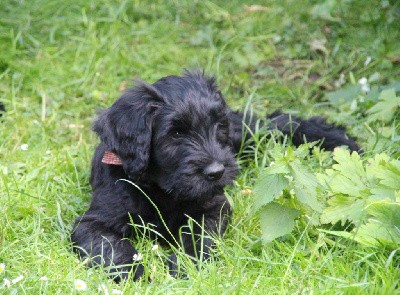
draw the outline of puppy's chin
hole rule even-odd
[[[214,196],[220,195],[224,193],[224,187],[227,185],[205,185],[201,186],[184,187],[183,186],[172,189],[172,190],[168,195],[176,201],[190,201],[203,202],[211,200]]]
[[[204,179],[200,179],[196,177],[191,179],[183,177],[180,179],[159,179],[157,182],[158,186],[167,193],[165,194],[170,197],[176,201],[193,201],[200,202],[207,201],[218,195],[224,194],[224,187],[233,183],[234,178],[236,174],[236,169],[234,171],[217,181],[212,182]]]

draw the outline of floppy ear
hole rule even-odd
[[[162,101],[161,95],[154,86],[141,82],[138,86],[128,90],[109,108],[103,111],[95,122],[93,130],[97,133],[104,144],[122,160],[124,170],[132,179],[137,180],[145,176],[149,160],[153,119],[155,111],[160,105]]]

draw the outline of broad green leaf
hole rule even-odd
[[[361,85],[357,84],[353,85],[351,85],[345,88],[332,92],[326,94],[325,97],[332,105],[336,106],[343,103],[350,103],[355,99],[356,99],[361,92]]]
[[[260,222],[262,233],[263,241],[267,243],[272,241],[277,238],[290,233],[294,227],[294,220],[299,216],[299,211],[295,209],[275,203],[270,203],[263,207],[260,213]]]
[[[385,199],[389,199],[392,201],[396,201],[395,192],[393,189],[382,186],[376,186],[376,187],[370,190],[371,195],[370,195],[369,199],[376,201],[385,200]]]
[[[352,232],[340,231],[331,231],[320,229],[320,231],[326,233],[345,238],[355,241],[365,246],[378,247],[385,245],[395,248],[397,248],[400,242],[400,237],[399,232],[392,228],[388,228],[375,221],[372,221],[360,226],[357,230]]]
[[[328,185],[333,192],[344,194],[356,197],[363,196],[369,193],[369,189],[367,185],[367,174],[363,166],[359,156],[355,151],[351,154],[348,150],[337,148],[334,152],[334,160],[338,163],[331,167],[335,170],[328,169],[326,173],[328,177],[321,177],[325,180],[322,184]]]
[[[370,220],[365,224],[361,225],[357,232],[355,234],[355,240],[358,242],[368,246],[376,246],[378,247],[384,245],[397,248],[400,244],[400,231],[399,227],[389,226],[378,221],[374,220]]]
[[[295,161],[297,158],[297,156],[295,152],[292,147],[288,146],[286,150],[284,158],[285,158],[288,163]]]
[[[290,173],[290,169],[286,161],[282,158],[283,159],[278,159],[277,161],[273,163],[271,161],[271,165],[266,169],[268,172],[268,174],[288,174]]]
[[[332,170],[327,170],[326,184],[329,186],[330,190],[336,194],[338,193],[355,197],[359,197],[363,194],[362,192],[366,189],[365,185],[361,182],[355,182],[346,177],[339,173]]]
[[[336,170],[341,172],[341,174],[353,181],[355,183],[364,181],[366,177],[366,173],[362,163],[359,156],[357,152],[353,152],[350,156],[350,152],[348,150],[340,148],[335,148],[333,158],[338,164],[333,165],[332,168]]]
[[[318,182],[314,175],[305,170],[301,163],[296,161],[290,164],[293,171],[292,171],[294,179],[293,181],[294,185],[294,189],[297,197],[299,201],[306,205],[307,205],[317,212],[322,212],[322,205],[318,202],[317,197],[317,193],[316,189],[318,185]]]
[[[385,169],[380,169],[382,170],[377,172],[377,176],[380,180],[380,183],[386,186],[395,190],[400,190],[400,171],[399,167],[397,167],[395,163],[399,161],[394,161],[385,165]]]
[[[377,154],[374,159],[370,159],[366,168],[367,173],[369,182],[374,185],[378,185],[380,189],[391,189],[393,192],[389,195],[393,195],[395,189],[396,190],[400,190],[400,161],[396,160],[391,160],[387,155],[383,154]]]
[[[318,141],[308,142],[310,143],[301,144],[294,152],[294,153],[297,159],[303,159],[310,155],[310,150],[320,142]]]
[[[288,186],[288,181],[283,175],[279,174],[268,174],[268,169],[260,176],[255,185],[253,190],[255,197],[255,201],[254,206],[255,210],[259,209],[263,206],[273,201],[278,194],[282,192],[282,190]]]
[[[366,94],[364,98],[365,102],[374,103],[374,104],[378,101],[380,93],[383,89],[381,87],[377,86],[371,86],[371,87],[370,91]]]
[[[344,231],[334,231],[321,229],[317,229],[321,232],[329,234],[336,236],[354,240],[355,234],[353,233],[348,232]]]
[[[396,96],[396,93],[394,88],[390,89],[386,89],[381,92],[378,102],[366,112],[369,114],[368,121],[374,121],[378,120],[384,122],[388,122],[392,119],[395,112],[400,106],[400,97]]]
[[[388,245],[394,247],[398,247],[400,244],[400,203],[382,201],[374,203],[368,206],[366,210],[371,216],[366,224],[361,225],[359,229],[356,232],[356,240],[363,244],[375,246]]]
[[[388,84],[389,85],[381,86],[382,89],[393,89],[397,92],[400,92],[400,81],[394,81]]]
[[[400,241],[400,161],[396,160],[391,160],[389,156],[384,154],[378,154],[372,159],[368,159],[365,169],[357,154],[353,153],[351,156],[347,151],[337,149],[334,154],[334,158],[338,163],[331,169],[326,170],[324,174],[319,174],[318,178],[321,184],[327,189],[329,193],[335,195],[328,201],[328,205],[323,211],[321,218],[321,223],[351,222],[358,226],[351,232],[332,232],[336,235],[353,239],[358,242],[364,245],[377,247],[381,246],[398,247]]]
[[[364,213],[365,201],[360,199],[359,200],[355,199],[357,198],[340,195],[331,198],[328,202],[328,207],[324,208],[323,212],[321,216],[321,223],[327,224],[328,223],[334,224],[340,221],[343,226],[346,221],[349,221],[357,225],[362,221]]]
[[[390,161],[390,157],[388,155],[384,154],[376,154],[374,158],[368,159],[366,167],[367,181],[373,184],[378,182],[378,180],[377,175],[381,174],[382,166],[386,166],[386,163]]]
[[[372,216],[376,219],[383,223],[388,224],[386,225],[397,227],[400,231],[400,203],[383,201],[381,202],[377,202],[370,205],[366,208],[366,211]]]

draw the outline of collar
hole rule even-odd
[[[111,151],[105,151],[105,152],[102,159],[102,163],[112,165],[122,166],[123,165],[122,161],[116,154]]]

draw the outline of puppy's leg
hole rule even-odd
[[[271,130],[276,129],[280,131],[291,139],[294,145],[298,146],[306,142],[321,141],[321,147],[327,150],[332,150],[336,147],[341,146],[347,146],[352,151],[356,151],[363,152],[354,140],[346,135],[346,131],[344,127],[328,124],[324,118],[318,117],[313,117],[307,120],[304,120],[296,116],[283,113],[277,111],[266,117],[270,121],[268,127]],[[238,153],[243,140],[243,135],[245,140],[249,139],[252,135],[247,131],[249,129],[254,132],[256,128],[257,119],[256,115],[251,117],[242,113],[234,112],[230,112],[230,121],[233,132],[232,139],[234,150]],[[260,128],[266,123],[261,121],[260,124]],[[247,126],[245,128],[243,124]]]
[[[195,260],[208,260],[210,256],[210,251],[214,243],[211,236],[222,236],[226,230],[228,219],[231,214],[230,204],[224,195],[217,195],[209,202],[199,205],[201,209],[188,215],[193,219],[192,228],[183,227],[180,235],[178,238],[186,254]],[[169,258],[169,267],[171,276],[176,277],[180,274],[176,255],[172,254]]]
[[[321,141],[321,148],[332,151],[335,147],[342,146],[347,146],[352,151],[362,151],[355,141],[346,135],[346,131],[344,127],[333,125],[335,124],[328,124],[324,118],[318,117],[312,117],[308,120],[304,120],[296,116],[282,113],[278,111],[268,116],[270,120],[269,128],[271,129],[275,128],[279,130],[284,134],[292,138],[292,142],[297,146],[306,142]]]
[[[129,277],[129,273],[133,268],[133,276],[134,280],[138,280],[143,274],[143,266],[139,263],[134,261],[138,258],[138,252],[131,244],[129,240],[124,239],[124,233],[114,231],[103,222],[96,220],[96,217],[87,213],[76,220],[73,233],[71,235],[71,239],[73,243],[74,251],[83,259],[90,258],[89,267],[101,265],[108,268],[109,274],[118,283],[121,279],[125,280]]]

